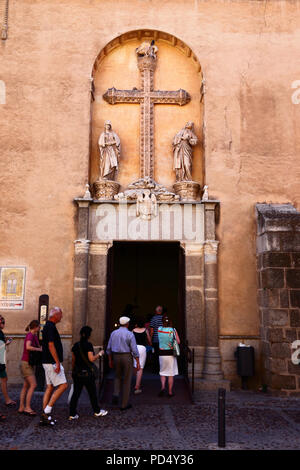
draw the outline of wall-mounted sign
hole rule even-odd
[[[24,308],[24,301],[25,281],[26,267],[0,267],[0,309],[14,309],[18,310]]]
[[[42,332],[48,318],[49,297],[47,294],[46,294],[44,294],[39,297],[39,317],[40,329],[39,336],[40,342],[42,339]]]

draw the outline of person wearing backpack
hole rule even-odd
[[[108,412],[100,407],[98,403],[96,387],[96,375],[95,371],[96,367],[93,363],[105,352],[101,351],[95,355],[92,343],[88,341],[92,332],[92,328],[88,326],[83,326],[80,331],[80,341],[74,344],[72,351],[72,375],[74,388],[72,396],[70,401],[69,420],[75,420],[79,418],[77,411],[77,406],[83,387],[87,389],[95,417],[105,416]]]

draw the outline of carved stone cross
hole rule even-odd
[[[118,90],[114,87],[107,90],[103,96],[104,100],[111,104],[124,103],[140,103],[140,177],[143,178],[147,177],[154,178],[154,104],[176,104],[181,106],[187,104],[191,99],[189,93],[182,89],[175,91],[166,91],[154,90],[154,73],[156,66],[156,53],[158,48],[151,43],[144,43],[136,50],[138,62],[138,67],[140,71],[140,89],[134,88],[131,90]]]

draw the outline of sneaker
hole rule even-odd
[[[99,413],[94,413],[94,416],[98,417],[107,415],[108,413],[108,411],[103,409],[101,409]]]
[[[39,424],[42,426],[54,426],[56,424],[56,420],[53,419],[49,414],[43,413],[41,416]]]
[[[140,389],[135,389],[134,392],[134,394],[138,394],[142,393],[142,390]]]
[[[77,414],[73,416],[69,416],[68,420],[72,421],[73,420],[77,420],[79,417],[79,415]]]

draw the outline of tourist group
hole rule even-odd
[[[109,367],[115,370],[114,386],[112,400],[112,405],[120,405],[120,410],[125,411],[133,406],[129,402],[132,378],[134,371],[136,376],[134,390],[134,394],[142,394],[142,378],[147,356],[147,351],[151,351],[154,362],[154,371],[160,374],[161,388],[157,396],[173,398],[174,394],[173,390],[174,376],[178,374],[177,356],[180,354],[179,350],[180,338],[169,317],[161,305],[157,305],[153,316],[146,321],[140,317],[133,320],[128,316],[120,316],[119,321],[119,327],[112,331],[105,352],[102,348],[95,354],[95,348],[91,342],[92,328],[87,325],[82,327],[80,331],[80,340],[74,344],[71,351],[72,357],[72,376],[73,382],[69,395],[69,420],[77,420],[79,416],[77,410],[78,401],[84,387],[86,387],[95,418],[107,415],[108,411],[100,407],[97,395],[96,382],[98,370],[94,363],[100,357],[107,354]],[[31,408],[31,400],[36,386],[35,365],[41,362],[45,373],[46,387],[43,397],[42,409],[40,417],[40,426],[55,426],[57,422],[54,417],[53,408],[59,397],[69,388],[63,365],[64,355],[61,338],[56,326],[61,321],[63,314],[62,309],[56,306],[50,310],[48,319],[42,330],[42,340],[40,345],[39,339],[40,323],[36,320],[32,320],[26,329],[26,335],[20,365],[20,370],[24,381],[19,400],[18,413],[23,415],[35,416],[39,413]],[[3,331],[5,327],[5,319],[0,315],[0,376],[2,393],[7,407],[16,408],[18,404],[10,398],[8,391],[6,365],[6,351],[13,338],[6,338]],[[5,422],[6,416],[0,414],[0,421]],[[168,387],[165,386],[168,378]]]

